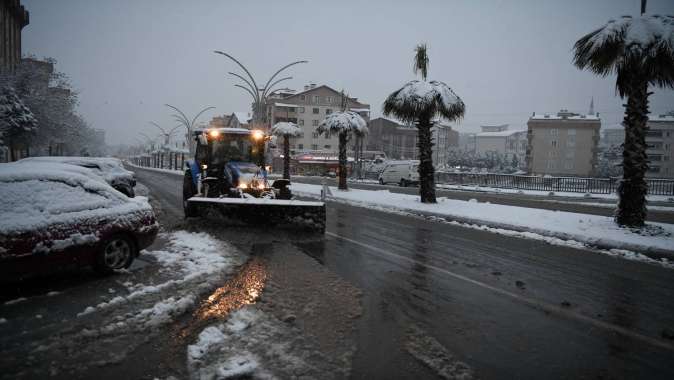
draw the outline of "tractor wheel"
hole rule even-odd
[[[195,195],[196,195],[196,188],[192,179],[192,175],[190,170],[186,170],[185,173],[183,183],[183,201],[184,217],[194,217],[198,216],[196,208],[188,203],[187,200]]]

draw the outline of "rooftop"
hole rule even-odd
[[[490,132],[485,132],[477,133],[476,136],[479,137],[506,137],[519,133],[527,133],[527,131],[525,130],[504,130],[506,131]]]

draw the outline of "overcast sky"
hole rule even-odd
[[[605,128],[622,120],[622,102],[615,94],[615,77],[600,78],[572,66],[572,45],[578,38],[604,24],[609,18],[638,13],[640,0],[424,1],[287,1],[83,0],[21,0],[30,13],[30,23],[23,31],[23,53],[56,58],[58,70],[70,76],[74,88],[80,92],[80,111],[93,127],[107,130],[107,143],[135,143],[139,132],[156,133],[149,120],[170,127],[175,125],[164,103],[174,104],[191,116],[206,105],[217,108],[207,116],[250,110],[250,96],[232,85],[236,82],[225,73],[238,69],[235,64],[212,52],[221,49],[240,59],[259,81],[265,81],[277,68],[296,59],[307,59],[309,63],[291,68],[288,73],[294,77],[287,86],[298,89],[310,81],[344,90],[372,106],[372,117],[380,116],[383,98],[415,77],[412,71],[413,49],[418,42],[428,43],[430,60],[429,79],[441,80],[450,85],[466,104],[466,117],[455,128],[462,132],[474,132],[483,124],[509,123],[512,129],[524,129],[531,112],[555,112],[562,108],[587,113],[592,96]],[[666,90],[651,95],[651,112],[660,114],[674,108],[674,91]],[[674,14],[674,3],[670,0],[649,0],[648,13]]]

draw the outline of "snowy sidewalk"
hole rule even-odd
[[[602,249],[620,249],[638,252],[652,256],[674,259],[674,225],[661,223],[648,223],[652,230],[661,230],[657,236],[644,235],[616,226],[611,217],[512,206],[439,198],[437,204],[422,204],[417,195],[392,193],[387,190],[374,191],[351,189],[347,191],[340,191],[330,186],[333,200],[345,202],[353,205],[387,211],[412,213],[438,217],[450,221],[534,234],[570,241],[572,245],[582,245]],[[292,188],[294,194],[315,197],[320,196],[321,186],[297,183],[293,183]]]

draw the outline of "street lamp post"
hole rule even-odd
[[[309,61],[303,60],[292,62],[278,69],[268,80],[263,87],[259,87],[253,76],[245,66],[234,57],[222,51],[213,51],[217,54],[223,55],[237,64],[245,73],[247,78],[239,74],[231,72],[227,73],[239,79],[245,85],[239,84],[233,85],[242,89],[252,96],[253,102],[252,108],[253,116],[252,120],[254,125],[263,125],[266,130],[268,125],[266,108],[267,100],[272,94],[280,89],[273,90],[275,85],[293,78],[289,76],[274,80],[280,73],[292,66],[302,63],[306,63]]]
[[[185,127],[187,131],[186,135],[186,139],[190,153],[193,153],[194,144],[191,136],[195,126],[197,119],[205,112],[212,109],[216,108],[211,106],[205,108],[201,110],[191,119],[186,116],[186,114],[176,107],[169,104],[164,105],[168,107],[175,111],[177,113],[172,115],[177,122],[181,125]]]

